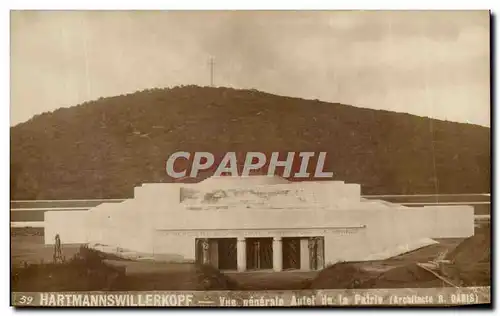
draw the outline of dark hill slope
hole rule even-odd
[[[120,198],[132,196],[134,185],[146,182],[161,182],[167,180],[164,168],[167,157],[176,150],[221,152],[232,151],[328,151],[326,170],[333,171],[336,179],[362,184],[364,194],[436,193],[436,186],[439,193],[481,193],[490,191],[490,128],[435,120],[410,115],[273,95],[257,91],[188,86],[170,89],[153,89],[122,96],[101,99],[70,108],[64,108],[37,116],[30,120],[11,128],[11,198],[18,199]]]

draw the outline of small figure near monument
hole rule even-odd
[[[56,263],[60,262],[60,263],[64,262],[64,258],[62,255],[61,241],[60,238],[59,234],[56,234],[55,238],[54,251],[53,259],[54,263]]]

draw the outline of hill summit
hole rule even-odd
[[[264,152],[307,151],[328,153],[325,169],[334,173],[334,179],[361,184],[364,194],[471,193],[490,192],[490,129],[480,126],[436,120],[407,114],[360,108],[334,103],[279,96],[253,90],[185,86],[166,89],[149,89],[131,94],[105,98],[35,116],[28,121],[11,127],[11,199],[55,199],[126,198],[132,196],[134,186],[149,182],[166,182],[165,161],[175,151],[206,151],[214,153],[259,151]]]

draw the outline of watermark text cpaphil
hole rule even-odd
[[[188,177],[195,178],[199,176],[200,172],[212,171],[214,176],[247,176],[254,174],[273,176],[278,173],[285,178],[318,178],[325,179],[333,177],[333,172],[324,171],[327,152],[273,152],[269,153],[259,152],[249,152],[243,153],[231,152],[227,152],[221,155],[216,155],[209,152],[195,152],[179,151],[170,155],[166,162],[166,171],[169,176],[176,179]]]

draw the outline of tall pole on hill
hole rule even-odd
[[[214,65],[215,63],[213,57],[211,57],[209,62],[210,68],[210,86],[214,86],[213,82],[214,72]]]

